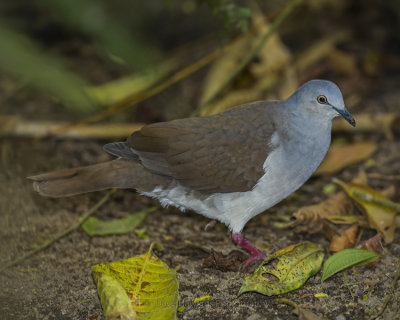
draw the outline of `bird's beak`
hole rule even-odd
[[[341,116],[354,127],[356,126],[356,124],[355,120],[351,114],[345,109],[338,109],[334,107],[332,108],[337,111],[340,115]]]

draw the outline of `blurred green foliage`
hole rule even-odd
[[[71,70],[70,62],[56,53],[58,48],[72,39],[78,39],[79,46],[87,44],[96,50],[96,57],[105,62],[115,66],[123,74],[133,74],[134,78],[147,80],[149,74],[159,74],[160,65],[164,68],[165,63],[160,63],[163,45],[169,50],[175,47],[175,39],[157,26],[157,20],[166,21],[172,20],[174,10],[178,8],[186,15],[194,14],[203,5],[212,11],[216,17],[221,17],[227,30],[238,28],[243,31],[247,30],[251,15],[249,9],[238,5],[235,0],[188,0],[184,1],[172,0],[167,1],[95,0],[23,0],[19,2],[0,2],[0,38],[2,42],[0,53],[0,69],[25,84],[55,98],[64,106],[76,113],[92,113],[105,106],[105,101],[116,104],[116,97],[128,96],[132,94],[127,87],[133,83],[124,81],[127,92],[111,92],[116,86],[109,86],[106,99],[100,91],[104,90],[104,86],[97,88],[90,85],[83,75]],[[170,47],[160,43],[161,34],[171,43]],[[47,49],[48,42],[52,44],[52,50]],[[135,93],[138,88],[131,88]],[[107,96],[112,96],[111,101]]]
[[[234,27],[245,33],[248,31],[250,21],[251,17],[251,10],[247,7],[241,6],[237,4],[237,1],[231,0],[197,0],[199,4],[206,3],[210,7],[215,15],[219,16],[223,19],[226,29],[230,29]]]
[[[3,44],[0,53],[0,68],[1,70],[17,77],[28,85],[35,88],[49,93],[61,99],[70,110],[81,112],[90,112],[94,110],[94,105],[82,89],[86,86],[86,82],[80,77],[69,70],[67,68],[59,57],[48,54],[32,41],[20,34],[12,31],[0,25],[0,38]]]

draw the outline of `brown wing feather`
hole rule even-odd
[[[242,192],[251,190],[264,173],[263,164],[268,155],[274,148],[270,143],[271,137],[275,129],[272,119],[267,115],[271,113],[274,103],[254,103],[231,109],[221,114],[205,117],[176,120],[169,122],[151,124],[132,134],[127,141],[139,158],[145,168],[158,174],[172,177],[184,185],[204,193],[223,192]]]

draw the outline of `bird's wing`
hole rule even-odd
[[[273,111],[266,102],[259,102],[233,108],[223,113],[211,116],[178,120],[152,124],[144,127],[139,131],[135,132],[128,138],[127,143],[138,156],[144,167],[152,172],[174,178],[181,184],[206,194],[218,192],[224,193],[233,192],[243,192],[251,190],[264,173],[263,165],[270,152],[278,146],[271,144],[271,138],[276,129],[272,118],[267,116]]]

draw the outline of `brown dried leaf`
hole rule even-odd
[[[375,152],[376,148],[376,144],[373,142],[360,142],[349,145],[341,146],[332,145],[329,150],[324,160],[316,171],[315,175],[327,174],[331,174],[339,171],[349,165],[363,160],[371,156]]]
[[[383,254],[383,247],[381,242],[383,238],[383,237],[382,233],[378,233],[373,237],[367,240],[359,246],[356,247],[359,248],[371,251],[381,255]]]
[[[330,245],[330,251],[336,252],[344,249],[352,247],[355,244],[358,231],[358,226],[359,225],[355,224],[344,230],[341,230],[341,234],[339,235],[335,234],[332,239]]]
[[[345,216],[352,214],[354,210],[354,205],[352,201],[348,198],[344,192],[340,192],[327,199],[317,204],[303,207],[293,214],[296,219],[297,220],[288,226],[295,226],[297,231],[302,232],[306,231],[312,234],[317,232],[321,230],[324,226],[322,219],[328,219],[332,217],[336,217]]]
[[[394,237],[396,212],[395,208],[400,205],[391,201],[378,192],[369,187],[351,183],[346,183],[335,178],[335,182],[339,184],[352,199],[357,202],[366,213],[371,228],[383,233],[385,241],[389,243],[393,241]]]
[[[248,78],[245,86],[240,86],[233,91],[228,92],[219,99],[209,104],[201,111],[201,115],[206,115],[218,113],[234,106],[256,100],[265,99],[264,92],[273,87],[282,79],[282,75],[290,66],[291,55],[288,49],[281,41],[278,34],[274,33],[268,40],[258,53],[257,58],[257,62],[251,62],[246,68],[244,73]],[[253,24],[256,28],[256,33],[243,38],[236,43],[222,56],[212,65],[204,83],[203,94],[200,101],[201,106],[212,97],[219,86],[225,81],[227,77],[248,54],[254,47],[258,45],[261,39],[270,27],[260,10],[253,10]],[[284,92],[288,91],[293,92],[298,85],[297,81],[284,81],[285,84],[290,84],[290,88],[286,88]],[[297,79],[294,76],[287,80]]]
[[[361,215],[354,215],[354,209],[355,209],[353,201],[343,192],[338,192],[329,198],[317,204],[303,207],[293,214],[296,220],[287,226],[296,227],[296,231],[301,232],[315,233],[323,229],[325,224],[323,218],[337,224],[352,224],[357,223],[361,226],[368,227],[367,219]],[[364,170],[360,170],[357,176],[352,181],[353,183],[357,183],[361,185],[367,185],[367,176]]]

